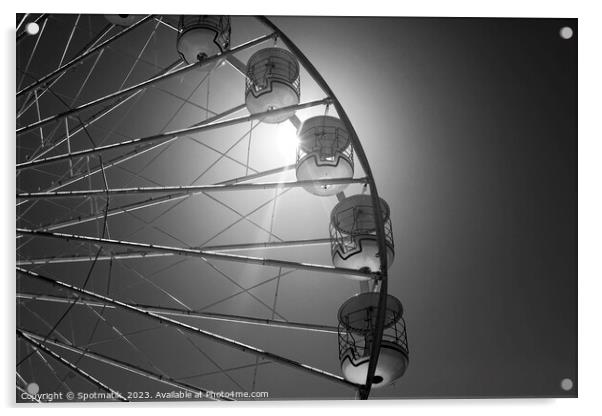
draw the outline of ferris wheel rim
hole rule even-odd
[[[365,386],[359,389],[360,399],[367,399],[370,393],[372,382],[376,369],[386,318],[386,304],[388,292],[387,251],[385,229],[377,187],[367,158],[356,131],[343,107],[331,88],[310,61],[288,36],[281,31],[271,20],[264,16],[256,17],[267,26],[276,32],[286,46],[300,59],[301,63],[324,92],[330,97],[339,116],[348,130],[350,140],[367,178],[375,216],[377,240],[380,260],[379,283],[379,296],[376,323],[374,334],[375,343],[371,354]]]

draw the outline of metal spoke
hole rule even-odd
[[[166,193],[187,193],[185,194],[197,193],[254,190],[283,189],[320,185],[354,184],[356,183],[363,184],[367,182],[367,178],[334,178],[330,179],[308,180],[280,182],[250,183],[226,185],[205,185],[140,187],[104,189],[93,189],[66,191],[43,192],[17,193],[16,198],[29,198],[27,199],[41,198],[45,199],[54,198],[83,197],[114,195],[130,195],[143,194]]]
[[[267,176],[283,173],[292,170],[296,168],[296,164],[292,164],[290,165],[286,165],[281,167],[270,169],[265,171],[259,172],[255,174],[245,175],[235,178],[229,180],[223,181],[218,184],[223,185],[235,184]]]
[[[226,60],[230,66],[240,73],[242,76],[246,77],[247,75],[247,67],[244,63],[234,56],[230,55],[231,56],[228,56]]]
[[[144,45],[136,57],[128,72],[124,78],[119,88],[121,88],[125,85],[142,56],[148,45],[155,34],[158,26],[158,23],[148,37]],[[105,49],[101,49],[87,76],[75,96],[71,101],[70,108],[75,104],[87,83]],[[166,68],[161,70],[159,74],[167,73],[178,67],[181,61],[177,60]],[[88,133],[86,129],[87,127],[86,123],[82,122],[80,118],[76,116],[77,119],[80,123],[79,129],[74,132],[75,135],[81,131]],[[140,90],[130,96],[122,97],[124,102],[131,97],[138,95],[140,92],[140,98],[146,90]],[[69,131],[67,127],[66,136],[68,148],[68,152],[71,152]],[[113,134],[116,129],[117,125],[115,125],[108,135],[106,135],[103,141]],[[72,160],[69,161],[71,175],[72,177]],[[56,147],[56,145],[44,152],[41,152],[44,154]],[[115,104],[121,104],[121,98],[114,103]],[[101,117],[111,111],[101,113]],[[68,117],[64,119],[67,126]],[[117,106],[109,106],[111,110]],[[94,118],[95,122],[99,118]],[[57,123],[57,127],[61,124]],[[88,165],[88,172],[90,170]]]
[[[75,20],[73,27],[71,31],[67,42],[60,60],[58,67],[60,68],[62,65],[66,56],[68,50],[71,44],[74,34],[78,27],[79,21],[82,15],[78,14]]]
[[[141,279],[139,280],[121,287],[116,291],[114,292],[114,296],[123,295],[128,303],[137,303],[132,297],[127,295],[126,292],[133,288],[141,285],[147,283],[153,284],[155,279],[150,280],[152,277],[157,276],[162,277],[158,276],[172,268],[177,266],[187,261],[185,258],[177,260],[170,264],[157,270],[154,270],[151,274],[147,273],[143,274],[139,272],[132,268],[124,267],[134,272]],[[190,308],[182,302],[176,300],[176,302],[183,306],[186,310]]]
[[[176,110],[169,119],[162,127],[161,132],[165,131],[168,127],[179,114],[186,104],[191,103],[190,99],[205,82],[209,77],[211,73],[215,68],[215,65],[210,67],[206,74],[201,79],[197,84],[195,88],[190,91],[186,98],[185,97]],[[142,172],[171,147],[176,138],[168,140],[168,144],[165,146],[140,168],[139,171]],[[193,125],[207,124],[211,122],[219,120],[227,116],[227,114],[231,114],[239,110],[231,109],[220,114],[216,114],[211,117],[207,117],[202,121]],[[148,145],[152,148],[159,146],[160,145]]]
[[[269,203],[274,199],[271,199],[263,203],[247,214],[243,214],[229,205],[209,194],[202,191],[201,193],[235,214],[239,217],[238,219],[223,229],[201,244],[204,245],[216,238],[241,221],[245,220],[254,226],[281,241],[281,238],[277,236],[261,225],[249,218],[254,213],[258,211]],[[177,203],[148,221],[142,221],[146,224],[145,226],[155,222],[163,216],[175,208],[185,200],[181,198]],[[160,229],[159,231],[175,239],[172,235]],[[127,213],[140,220],[140,219],[129,211]],[[288,189],[280,193],[282,194],[288,191]],[[141,230],[136,230],[132,235]]]
[[[162,18],[161,17],[148,37],[145,43],[136,57],[133,63],[125,77],[119,88],[122,89],[132,74],[136,66],[140,61],[149,44],[156,33],[159,26]]]
[[[221,252],[261,249],[266,249],[288,247],[304,247],[312,245],[329,245],[331,242],[330,238],[320,238],[316,239],[295,240],[285,241],[279,241],[260,243],[250,243],[223,245],[196,247],[192,248],[201,248],[206,251]],[[58,256],[28,259],[22,258],[17,258],[16,266],[51,264],[73,263],[93,261],[95,257],[88,255],[69,255],[65,256]],[[148,258],[167,257],[173,256],[173,253],[154,252],[150,250],[148,251],[132,251],[114,252],[109,255],[99,256],[97,261],[122,260],[127,260]]]
[[[95,46],[105,35],[109,33],[114,26],[109,24],[89,43],[81,50],[78,53],[78,55],[82,54],[86,52]],[[34,104],[30,100],[31,96],[31,92],[29,92],[22,106],[18,113],[16,118],[18,119]],[[53,87],[67,72],[63,72],[55,78],[52,81],[49,85],[43,87],[37,88],[42,90],[39,95],[40,98]]]
[[[34,90],[34,94],[36,107],[36,113],[38,120],[41,120],[41,115],[39,103],[39,99],[38,95],[37,90]],[[42,127],[40,127],[39,130],[40,137],[40,141],[42,146],[44,145],[45,140]]]
[[[166,27],[176,32],[179,32],[179,29],[176,27],[167,22],[166,22],[162,19],[164,18],[154,17],[155,20]]]
[[[205,195],[227,208],[231,210],[239,216],[239,218],[215,234],[211,237],[200,244],[201,247],[206,245],[242,221],[245,220],[255,226],[259,229],[267,233],[270,237],[274,237],[278,240],[282,241],[282,239],[269,230],[258,224],[254,221],[248,218],[253,214],[269,204],[281,195],[289,191],[291,189],[286,189],[277,195],[257,207],[245,215],[243,215],[226,204],[222,202],[214,197],[210,195],[206,194]]]
[[[171,139],[171,140],[154,145],[151,145],[137,149],[135,149],[131,152],[119,156],[111,160],[105,164],[87,172],[84,172],[78,176],[70,179],[65,182],[59,182],[59,184],[49,189],[49,191],[54,191],[63,187],[74,183],[86,178],[88,178],[92,175],[110,167],[116,166],[144,153],[151,151],[160,146],[165,145],[176,139],[176,138]],[[16,204],[18,206],[29,201],[28,200],[24,200]],[[98,218],[98,216],[87,217],[89,221]],[[70,224],[63,224],[60,226],[66,226]]]
[[[26,20],[29,16],[30,15],[29,13],[25,13],[17,25],[16,29],[17,33],[22,26]]]
[[[162,307],[133,303],[128,303],[129,305],[134,306],[143,310],[154,312],[161,315],[200,319],[263,326],[295,330],[336,334],[339,329],[335,326],[277,320],[273,319],[261,318],[240,315],[209,312],[198,312],[193,310],[176,308]],[[73,302],[75,298],[60,296],[22,292],[17,294],[17,298],[26,300],[59,303],[69,303]],[[115,307],[102,302],[89,300],[81,298],[74,301],[77,305],[86,305],[97,308],[102,308],[115,309]]]
[[[226,377],[242,391],[245,388],[233,378],[229,373],[224,371],[223,367],[221,366],[196,344],[185,332],[178,328],[176,331],[182,336],[186,338],[190,345],[192,345],[194,349],[202,355],[218,369],[219,373]]]
[[[23,385],[27,385],[28,384],[24,378],[20,375],[19,371],[16,371],[16,375],[19,382],[20,381]]]
[[[37,348],[35,351],[37,356],[41,360],[51,373],[53,376],[57,381],[57,386],[62,385],[64,389],[68,391],[69,392],[73,392],[73,390],[69,387],[68,383],[60,378],[57,371],[46,358]],[[56,390],[56,387],[55,389],[52,390]]]
[[[211,263],[207,259],[203,258],[204,261],[215,271],[240,289],[245,291],[245,288],[234,280],[234,279]],[[272,318],[274,318],[274,314],[278,315],[283,321],[287,322],[287,319],[281,315],[276,313],[269,305],[264,302],[254,294],[247,290],[246,293],[256,301],[263,306],[272,312]]]
[[[130,152],[118,156],[110,160],[103,165],[97,167],[87,172],[84,172],[76,177],[71,178],[64,182],[58,181],[60,182],[56,185],[52,187],[47,191],[55,191],[69,185],[90,177],[92,175],[101,172],[105,169],[116,166],[129,160],[145,153],[151,151],[160,146],[166,145],[176,139],[178,139],[175,137],[167,141],[157,144],[151,144],[137,148]],[[237,106],[218,115],[198,123],[196,125],[201,125],[216,121],[228,116],[240,110],[244,105],[242,106]],[[18,206],[29,201],[28,200],[24,200],[16,204]],[[100,217],[96,217],[89,219],[92,220]]]
[[[81,345],[82,348],[88,348],[92,347],[106,344],[114,342],[119,337],[108,337],[110,338],[105,338],[91,342]],[[147,328],[124,332],[125,335],[130,336],[158,330],[163,328],[163,325],[156,326]]]
[[[215,161],[203,172],[192,182],[194,183],[220,161],[222,158],[226,158],[230,160],[239,165],[247,168],[247,175],[249,168],[246,164],[228,155],[227,154],[230,149],[226,150],[226,152],[222,152],[215,148],[195,138],[189,137],[192,141],[222,156]],[[250,135],[249,133],[246,133],[241,139],[231,146],[231,148],[237,145],[245,136]],[[255,173],[259,172],[254,169],[250,169]]]
[[[190,194],[175,193],[159,197],[152,197],[142,201],[111,208],[107,213],[108,217],[125,213],[169,202],[181,200],[190,197]],[[78,217],[62,221],[59,223],[48,224],[38,227],[37,230],[45,230],[49,231],[58,229],[99,219],[104,217],[104,213],[97,213],[86,217]],[[267,171],[245,177],[241,177],[219,183],[220,184],[231,184],[243,182],[246,180],[256,179],[262,176],[269,175],[292,168],[290,165],[288,166]]]
[[[47,339],[45,343],[61,348],[65,350],[82,354],[99,362],[127,371],[169,386],[175,387],[194,394],[201,392],[207,398],[212,398],[208,390],[189,384],[175,380],[175,379],[157,374],[132,364],[109,357],[105,355],[72,345],[69,345],[53,339]],[[22,335],[35,342],[43,339],[44,337],[29,331],[21,330]],[[223,398],[223,400],[231,400],[229,399]]]
[[[192,310],[185,303],[150,279],[153,276],[157,274],[174,266],[175,264],[163,269],[158,271],[151,276],[146,276],[133,268],[120,262],[116,263],[124,269],[132,272],[144,282],[148,284],[159,291],[163,294],[170,298],[171,300],[185,308],[184,310]],[[124,292],[125,288],[120,291],[120,292]],[[175,263],[179,265],[179,262]],[[131,285],[127,288],[132,287]]]
[[[244,216],[236,210],[218,199],[203,192],[203,194],[236,214],[240,217],[240,220],[244,219],[260,229],[267,232],[272,236],[273,234],[248,218],[252,213],[261,208],[261,206],[245,216]],[[250,135],[253,129],[251,125],[251,129],[227,149],[224,153],[220,152],[220,157],[217,159],[207,168],[192,181],[192,185],[198,180],[224,157],[228,157],[228,153],[241,141],[243,140],[246,135]],[[158,216],[150,221],[154,221],[174,208],[184,200],[181,200]],[[204,244],[221,234],[240,221],[237,221],[226,228],[205,242]],[[202,144],[202,143],[195,139],[196,143]],[[248,161],[246,166],[248,174]],[[208,104],[208,96],[207,98],[207,106]],[[174,237],[170,235],[170,237]]]
[[[123,142],[115,143],[103,146],[94,147],[65,154],[58,155],[32,161],[22,162],[16,165],[17,169],[21,169],[44,164],[56,162],[86,155],[97,154],[105,151],[134,146],[147,143],[159,142],[178,137],[190,134],[202,132],[248,122],[252,120],[258,120],[270,115],[285,113],[327,104],[331,101],[328,97],[321,99],[300,104],[283,107],[277,109],[228,120],[192,127],[182,129],[133,139]],[[168,74],[175,74],[180,70],[177,70]]]
[[[27,270],[18,268],[17,270],[22,273],[31,278],[43,281],[58,287],[64,289],[99,300],[112,304],[121,309],[126,310],[175,328],[179,328],[190,333],[199,335],[229,347],[267,359],[323,378],[327,380],[353,388],[358,388],[359,386],[344,379],[344,378],[328,372],[258,348],[190,325],[178,321],[149,311],[145,311],[141,309],[90,291],[59,281],[50,278]]]
[[[47,347],[42,343],[19,329],[17,329],[17,335],[19,336],[31,345],[35,349],[41,350],[48,355],[52,357],[81,376],[95,386],[109,393],[111,396],[125,402],[129,401],[119,393],[72,363]]]
[[[99,52],[95,58],[93,63],[90,68],[80,87],[73,98],[68,108],[73,106],[79,99],[79,98],[87,84],[89,80],[96,68],[105,51],[104,49],[99,51]],[[57,123],[57,130],[60,125],[62,123]],[[79,117],[76,118],[79,120]]]
[[[189,64],[177,70],[170,73],[155,77],[97,99],[69,110],[46,118],[38,122],[33,123],[17,129],[17,134],[24,133],[53,121],[70,115],[101,103],[144,88],[173,77],[210,64],[214,64],[219,61],[230,55],[260,44],[274,37],[274,35],[270,34],[228,50],[218,55],[215,55],[198,62]],[[126,31],[131,29],[135,26],[130,26]],[[105,42],[93,49],[101,47]]]
[[[137,249],[147,249],[157,251],[168,252],[182,256],[186,256],[202,258],[212,258],[212,259],[259,265],[269,267],[280,267],[301,270],[313,271],[342,276],[349,278],[360,277],[364,279],[372,279],[377,278],[380,274],[369,271],[358,270],[290,261],[272,259],[212,252],[201,250],[186,248],[181,248],[159,245],[126,241],[70,234],[31,230],[18,228],[16,233],[44,237],[66,240],[81,241],[96,244],[108,245],[120,247],[129,247]]]
[[[98,321],[102,321],[105,325],[130,347],[131,347],[138,357],[144,357],[148,365],[163,376],[163,377],[167,377],[167,373],[162,370],[155,365],[147,355],[132,341],[107,319],[104,315],[100,313],[94,308],[86,304],[84,305],[96,316]]]
[[[140,90],[128,96],[125,96],[120,98],[111,104],[107,106],[84,121],[79,126],[68,132],[65,136],[58,140],[51,146],[41,151],[30,159],[32,160],[36,160],[52,151],[65,142],[68,138],[76,135],[116,109],[126,102],[147,90]],[[157,74],[158,75],[169,72],[177,68],[182,62],[181,60],[176,60],[171,64]],[[68,118],[64,119],[68,121]]]
[[[152,15],[148,15],[136,23],[124,29],[115,35],[82,54],[77,56],[54,71],[44,76],[43,77],[17,92],[17,98],[30,91],[50,81],[55,77],[67,71],[86,58],[96,52],[128,33],[152,18]]]
[[[190,105],[207,113],[211,113],[212,115],[216,115],[217,113],[211,110],[205,106],[201,105],[190,100],[190,97],[195,94],[190,93],[188,98],[184,98],[166,89],[160,87],[156,85],[152,85],[153,88],[166,94],[185,104]],[[197,90],[195,89],[193,92]],[[214,68],[210,69],[213,70]]]
[[[223,369],[222,371],[216,371],[200,373],[192,375],[177,378],[180,380],[184,380],[189,379],[209,376],[225,372],[229,372],[248,368],[252,367],[256,365],[255,363],[250,364],[233,367]],[[258,365],[265,365],[272,364],[270,361],[261,361]]]
[[[41,14],[32,22],[39,24],[43,21],[45,22],[50,16],[49,14]],[[21,41],[28,36],[28,34],[26,30],[25,30],[18,34],[16,39],[17,47]]]
[[[282,274],[282,267],[279,267],[276,282],[276,286],[273,303],[271,308],[272,314],[271,319],[274,319],[276,314],[276,303],[277,297],[280,281]],[[274,196],[269,229],[270,232],[269,241],[271,241],[272,233],[273,229],[276,210],[277,203],[279,194],[278,193],[278,189],[276,189]],[[255,391],[256,381],[258,370],[259,357],[256,357],[255,367],[253,373],[252,385],[251,390]],[[247,156],[247,165],[248,161],[251,147],[251,137],[249,137],[249,144]]]
[[[45,29],[48,22],[48,20],[44,20],[44,22],[41,27],[32,51],[31,52],[28,60],[23,71],[23,76],[21,80],[17,86],[17,90],[21,85],[25,79],[29,70],[30,65],[34,57],[39,43],[42,37],[42,35]]]
[[[45,318],[41,316],[30,308],[23,302],[21,302],[21,306],[28,312],[33,316],[47,328],[51,331],[53,329],[53,325],[48,322]],[[62,340],[65,342],[71,343],[75,341],[74,340],[70,340],[57,329],[59,328],[54,328],[53,332]]]

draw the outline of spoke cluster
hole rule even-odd
[[[356,385],[330,372],[188,323],[192,320],[226,326],[234,324],[318,334],[337,334],[337,326],[288,320],[283,302],[278,297],[286,296],[284,277],[304,272],[377,282],[382,296],[386,296],[386,267],[377,273],[277,257],[279,250],[328,246],[330,238],[309,236],[284,237],[278,221],[285,194],[295,188],[344,184],[370,187],[372,197],[378,199],[372,174],[353,128],[334,94],[304,55],[268,19],[259,19],[268,33],[189,64],[179,57],[158,65],[154,46],[180,32],[175,16],[141,16],[130,27],[95,22],[82,15],[73,16],[70,28],[61,17],[25,15],[18,26],[17,45],[28,57],[19,61],[17,96],[17,245],[18,297],[20,312],[17,334],[22,342],[17,373],[17,389],[23,393],[34,375],[23,366],[42,363],[57,387],[73,393],[74,376],[120,400],[127,400],[110,381],[85,368],[92,361],[159,384],[192,392],[208,393],[211,389],[187,382],[191,379],[212,382],[212,376],[222,375],[239,390],[259,387],[259,368],[274,362],[359,391],[364,398],[368,396],[378,350],[378,340],[366,385]],[[364,176],[306,181],[286,179],[295,166],[281,162],[276,152],[278,137],[272,137],[272,151],[258,157],[256,152],[265,140],[266,117],[285,115],[296,129],[302,124],[295,112],[328,110],[332,105],[349,130],[352,149],[357,154]],[[247,54],[271,41],[282,41],[314,81],[323,98],[245,115],[244,92]],[[190,373],[175,377],[173,368],[165,368],[165,360],[143,346],[142,336],[168,333],[171,340],[194,351],[189,356],[203,365],[190,367]],[[190,264],[189,257],[204,267],[203,290],[209,293],[219,280],[231,290],[204,295],[202,305],[191,303],[191,295],[162,277]],[[228,366],[196,341],[197,336],[256,357],[254,363]],[[192,243],[187,230],[175,230],[164,223],[194,207],[206,233]],[[65,43],[57,47],[55,67],[42,74],[36,66],[50,55],[40,49],[46,37],[55,36],[62,26]],[[260,318],[252,313],[222,313],[214,310],[244,298],[268,315]],[[122,73],[107,74],[106,60],[125,55],[133,61]],[[248,268],[233,272],[235,264],[259,266],[271,274],[243,284]],[[223,98],[233,93],[219,78],[226,72],[242,86],[233,103]],[[186,166],[173,156],[192,148],[204,159]],[[24,22],[38,22],[42,27],[35,40],[22,32]],[[251,192],[260,196],[233,203],[225,191]],[[99,97],[94,86],[116,77],[113,91]],[[160,100],[177,103],[174,110],[153,109],[144,103],[157,104]],[[236,374],[245,369],[253,371],[252,385],[243,384]],[[130,314],[154,326],[131,329]],[[156,125],[160,128],[151,134],[137,134],[136,126]],[[214,206],[221,214],[217,219],[203,213],[204,206]],[[254,250],[269,250],[275,257],[246,255]],[[274,286],[273,296],[268,302],[259,291]],[[164,184],[162,174],[181,179],[179,183]],[[114,354],[104,353],[100,346],[119,345]],[[141,298],[155,299],[154,303],[139,302],[136,291]],[[254,236],[238,229],[253,230]],[[133,354],[140,363],[127,359]],[[234,232],[244,240],[231,238]]]

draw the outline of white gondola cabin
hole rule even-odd
[[[245,100],[248,111],[252,114],[270,111],[298,104],[300,100],[300,87],[299,64],[293,53],[281,48],[273,47],[259,50],[249,58],[247,65]],[[285,121],[295,114],[294,110],[284,113],[266,116],[261,119],[262,122],[275,124]]]
[[[340,119],[326,115],[309,118],[303,123],[299,131],[299,144],[297,149],[296,168],[296,176],[299,181],[327,179],[352,178],[354,172],[352,148],[350,144],[349,133]],[[312,185],[305,188],[308,192],[320,196],[327,196],[337,194],[346,188],[347,184],[331,184],[329,185]]]
[[[370,195],[359,194],[348,197],[339,202],[333,209],[331,213],[330,231],[332,259],[334,266],[376,272],[380,270],[380,262],[378,244],[376,232],[376,218]],[[387,251],[387,268],[394,262],[394,247],[389,207],[385,201],[380,199],[385,235],[385,243]]]
[[[345,379],[356,384],[365,384],[367,375],[370,358],[373,348],[373,333],[376,322],[379,294],[375,292],[368,292],[356,295],[347,300],[340,308],[338,313],[339,325],[338,335],[339,345],[339,357],[342,373]],[[388,294],[386,303],[385,322],[378,361],[372,382],[372,388],[379,388],[390,384],[404,375],[409,362],[409,356],[403,309],[399,300]]]
[[[222,53],[228,49],[230,44],[231,28],[229,16],[209,15],[184,15],[180,17],[178,26],[177,49],[182,58],[189,64],[197,62],[202,59]]]

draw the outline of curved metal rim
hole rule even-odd
[[[309,73],[322,90],[329,96],[341,120],[345,125],[349,132],[352,145],[368,180],[373,207],[376,218],[376,231],[379,250],[380,266],[380,287],[376,327],[374,333],[374,348],[372,352],[365,385],[359,388],[360,399],[368,399],[380,350],[385,320],[385,309],[387,297],[387,255],[384,225],[378,193],[372,172],[365,153],[355,130],[352,125],[350,120],[336,96],[324,79],[310,61],[292,41],[273,23],[266,16],[257,16],[258,19],[276,33]]]

